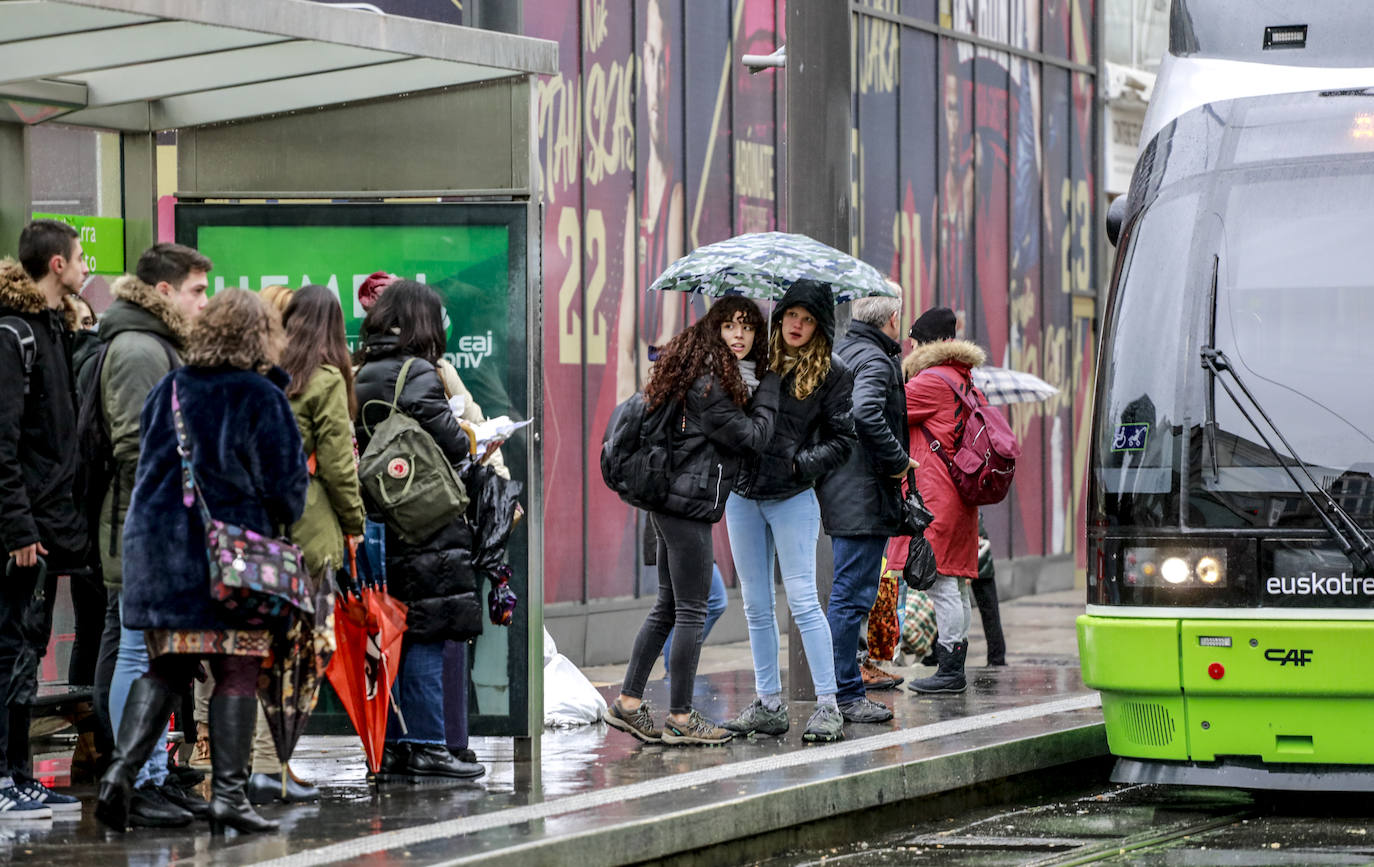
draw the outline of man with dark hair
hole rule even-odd
[[[823,524],[833,543],[834,579],[827,614],[833,640],[838,704],[846,722],[875,723],[892,719],[892,710],[867,698],[857,655],[860,623],[874,605],[880,583],[882,557],[889,538],[900,529],[902,514],[901,480],[914,465],[907,454],[908,436],[900,366],[899,322],[903,305],[898,297],[863,297],[852,303],[852,323],[847,335],[838,342],[834,353],[854,371],[853,415],[859,442],[844,464],[822,478],[817,487]]]
[[[0,587],[0,697],[6,704],[0,711],[0,818],[48,818],[55,812],[80,811],[78,799],[50,791],[31,776],[29,748],[30,702],[37,685],[37,665],[17,665],[21,657],[36,659],[48,637],[34,634],[32,605],[37,590],[51,597],[47,577],[81,565],[86,542],[85,522],[73,495],[78,463],[76,440],[77,405],[69,361],[73,326],[66,321],[64,297],[81,289],[87,274],[78,233],[66,224],[41,219],[24,228],[19,240],[19,259],[0,260],[0,544],[9,557]]]
[[[149,660],[141,631],[121,629],[120,605],[122,577],[121,535],[140,453],[140,415],[147,397],[157,382],[179,364],[193,320],[206,305],[210,260],[193,248],[161,242],[144,251],[132,273],[122,276],[112,285],[113,302],[101,319],[100,334],[104,347],[77,374],[83,392],[98,388],[103,425],[111,443],[114,471],[109,487],[103,494],[97,525],[99,549],[108,596],[105,625],[96,677],[96,704],[109,721],[118,746],[120,725],[125,718],[159,712],[159,707],[125,706],[132,683],[148,668]],[[188,810],[203,811],[207,805],[200,798],[192,798],[169,779],[164,752],[157,750],[137,775],[130,811],[130,824],[150,826],[186,825],[193,817]]]

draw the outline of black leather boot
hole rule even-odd
[[[139,768],[147,759],[159,738],[173,708],[176,696],[159,681],[143,676],[133,682],[124,710],[111,763],[101,781],[95,814],[100,821],[119,832],[127,830],[132,799],[132,784]],[[156,816],[144,816],[145,811],[140,808],[140,816],[151,821],[164,820],[171,826],[188,824],[192,817],[185,810],[155,810]]]
[[[210,732],[212,767],[212,796],[209,808],[209,821],[212,834],[222,834],[226,826],[242,832],[264,832],[278,830],[279,823],[262,818],[250,804],[245,791],[250,768],[258,702],[256,696],[213,696],[210,703]]]
[[[966,690],[967,684],[964,672],[967,645],[967,641],[957,643],[953,647],[942,652],[939,667],[934,675],[928,678],[915,680],[908,686],[911,690],[920,693],[960,693]]]
[[[319,800],[321,796],[320,790],[309,783],[298,779],[289,769],[284,788],[281,773],[273,774],[254,773],[250,775],[246,787],[249,802],[255,805],[268,804],[278,801],[285,803],[305,803]]]
[[[461,761],[450,753],[446,746],[438,744],[411,744],[408,763],[404,771],[413,777],[438,777],[462,779],[474,779],[485,774],[485,767],[478,763]]]

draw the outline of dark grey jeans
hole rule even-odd
[[[622,691],[626,695],[641,699],[653,665],[660,654],[669,633],[675,629],[674,650],[669,660],[670,713],[685,714],[691,710],[695,675],[699,659],[701,639],[707,614],[713,562],[711,523],[649,513],[657,531],[658,596],[635,640]]]

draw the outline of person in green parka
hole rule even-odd
[[[312,470],[304,515],[291,529],[291,538],[301,549],[314,582],[328,581],[346,562],[346,537],[363,535],[365,514],[357,472],[354,425],[357,408],[342,311],[337,297],[326,287],[309,284],[293,294],[282,315],[286,340],[281,365],[292,377],[286,390]],[[260,707],[252,771],[246,788],[251,802],[258,804],[279,800],[295,802],[319,799],[319,790],[288,772],[284,799],[280,763]]]

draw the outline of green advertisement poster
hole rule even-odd
[[[351,349],[355,349],[364,313],[356,291],[368,275],[379,270],[431,285],[443,298],[449,317],[447,359],[452,362],[488,416],[511,414],[510,400],[498,373],[509,368],[508,314],[510,238],[506,225],[403,226],[202,226],[198,232],[197,249],[212,259],[211,293],[228,285],[255,291],[274,283],[296,288],[312,283],[326,286],[340,298]]]
[[[526,418],[530,369],[527,354],[528,301],[525,263],[527,214],[525,207],[500,204],[435,204],[225,205],[177,205],[177,241],[197,248],[211,259],[210,294],[230,286],[257,291],[274,283],[297,289],[310,283],[325,286],[339,297],[351,350],[356,349],[364,313],[356,290],[369,275],[380,270],[425,283],[440,293],[448,316],[446,357],[455,367],[488,418],[505,415],[517,420]],[[521,602],[509,629],[486,625],[471,654],[470,724],[473,735],[526,735],[528,706],[527,667],[529,660],[528,598],[529,547],[526,528],[515,532],[507,550],[514,573],[512,586]],[[528,432],[509,441],[501,451],[513,478],[528,483]],[[316,716],[330,717],[331,696],[326,696]],[[479,601],[485,601],[487,585],[478,588]]]
[[[115,218],[33,212],[32,219],[51,219],[66,223],[79,231],[86,264],[90,274],[117,275],[124,273],[124,225],[122,219]]]

